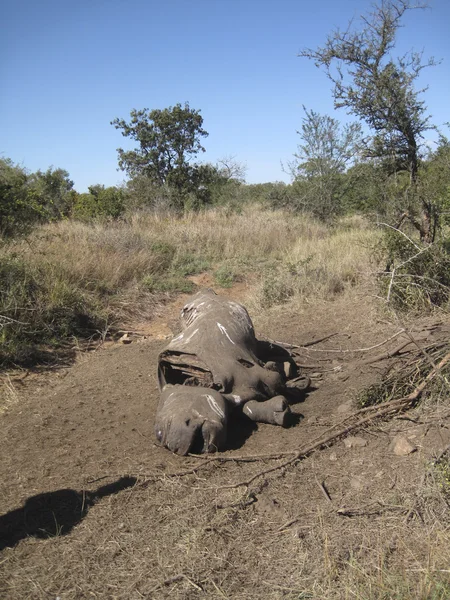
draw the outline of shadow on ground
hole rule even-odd
[[[7,547],[14,547],[20,540],[30,537],[44,539],[67,534],[84,518],[89,510],[98,500],[133,486],[136,482],[136,478],[130,477],[122,477],[118,481],[100,487],[94,492],[82,490],[64,489],[40,494],[28,498],[23,507],[8,512],[0,517],[0,551]]]

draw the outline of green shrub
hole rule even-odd
[[[121,189],[114,187],[110,187],[106,188],[100,185],[89,186],[89,193],[78,194],[75,198],[72,212],[72,216],[77,219],[87,221],[92,219],[101,217],[114,219],[119,217],[125,212],[125,192]]]
[[[142,288],[146,291],[154,293],[158,292],[167,293],[190,293],[196,288],[195,284],[181,276],[173,275],[147,275],[142,279],[141,284]]]
[[[231,266],[224,264],[219,267],[213,274],[215,282],[223,288],[228,288],[232,286],[234,282],[238,280],[239,276],[235,268]]]
[[[385,234],[382,249],[387,265],[386,271],[381,278],[382,293],[387,297],[394,308],[401,310],[422,310],[434,306],[446,306],[450,299],[450,238],[446,238],[429,245],[421,245],[395,231],[390,230]]]
[[[14,235],[27,232],[33,224],[40,220],[43,216],[44,212],[42,207],[39,203],[38,198],[29,184],[29,177],[26,170],[16,165],[9,159],[0,159],[0,235],[6,237],[10,237]]]
[[[171,272],[178,275],[185,276],[201,273],[209,269],[210,265],[209,261],[201,257],[188,253],[184,254],[180,254],[173,259],[171,267]]]
[[[269,308],[272,306],[285,303],[294,295],[295,291],[293,283],[293,276],[286,272],[277,272],[271,269],[268,272],[263,281],[261,289],[261,296],[260,303],[263,308]]]

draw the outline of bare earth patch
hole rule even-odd
[[[356,409],[356,392],[382,379],[392,361],[407,360],[407,354],[384,359],[381,354],[400,345],[401,335],[380,346],[401,328],[381,318],[369,298],[338,297],[336,301],[300,308],[290,304],[253,317],[258,336],[299,345],[316,342],[298,353],[314,385],[304,402],[293,407],[298,423],[286,430],[267,425],[238,425],[231,449],[215,457],[178,457],[154,444],[153,421],[159,396],[156,378],[157,355],[177,326],[177,314],[184,297],[128,344],[109,344],[93,353],[81,355],[74,366],[35,377],[12,376],[9,380],[10,400],[0,417],[3,431],[2,442],[0,509],[0,596],[8,599],[151,598],[314,599],[367,598],[448,598],[450,593],[450,552],[448,500],[437,488],[429,465],[450,443],[448,398],[427,402],[388,421],[381,421],[283,468],[286,458],[266,459],[255,456],[290,452],[309,444]],[[410,325],[420,335],[449,338],[445,323],[439,328],[430,320]],[[406,438],[411,450],[400,455],[393,450],[398,439]],[[246,292],[238,286],[223,293],[243,301]]]

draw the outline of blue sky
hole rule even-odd
[[[163,108],[188,101],[193,108],[200,109],[209,136],[204,142],[207,152],[201,156],[202,161],[214,162],[222,157],[231,155],[247,166],[247,179],[250,183],[288,179],[279,163],[289,161],[296,149],[303,105],[320,113],[332,115],[345,122],[348,118],[342,110],[334,113],[329,80],[309,60],[296,57],[301,48],[321,46],[334,26],[345,27],[349,19],[367,11],[371,3],[366,0],[116,0],[17,0],[2,4],[0,25],[0,154],[34,171],[52,166],[68,169],[77,190],[83,192],[91,184],[116,185],[125,178],[117,168],[117,146],[127,147],[127,141],[109,122],[116,117],[128,119],[131,108]],[[450,121],[450,0],[430,0],[431,9],[409,13],[400,32],[398,47],[400,51],[424,49],[425,55],[444,60],[440,65],[424,72],[422,82],[430,86],[424,97],[435,124]]]

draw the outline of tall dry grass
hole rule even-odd
[[[0,314],[14,320],[1,331],[4,355],[16,356],[18,341],[22,351],[39,343],[56,343],[68,337],[92,334],[136,318],[150,318],[159,302],[172,292],[189,291],[196,287],[185,277],[205,270],[216,274],[217,283],[230,284],[236,277],[251,279],[254,286],[248,301],[256,308],[265,308],[292,298],[331,298],[355,286],[370,269],[371,251],[378,235],[362,221],[346,221],[330,228],[303,215],[295,215],[282,211],[267,211],[258,206],[248,206],[239,213],[220,208],[197,213],[191,212],[184,215],[136,213],[126,221],[87,223],[64,221],[40,226],[27,238],[0,246],[0,264],[5,282],[0,299]]]

